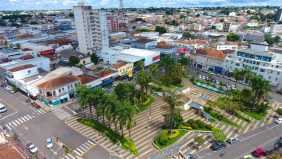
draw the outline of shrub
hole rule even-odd
[[[203,130],[212,130],[212,126],[208,124],[207,124],[202,121],[198,119],[199,120],[190,119],[182,125],[186,126],[184,127],[189,127],[196,130],[198,129]]]
[[[279,108],[275,111],[280,115],[282,115],[282,108]]]
[[[180,129],[192,130],[193,128],[189,126],[182,125],[181,127],[180,125]]]
[[[172,134],[168,136],[168,139],[172,139],[178,137],[180,133],[179,130],[172,130]]]

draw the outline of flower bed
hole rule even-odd
[[[162,129],[154,139],[154,144],[157,148],[162,149],[169,146],[174,144],[175,143],[182,137],[186,134],[187,131],[183,130],[181,130],[173,129],[172,134],[169,133],[169,130],[165,129],[163,129],[163,131]]]

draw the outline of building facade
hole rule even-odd
[[[268,50],[268,46],[264,44],[251,44],[249,48],[248,49],[240,50],[237,51],[237,54],[227,56],[224,63],[224,70],[228,72],[232,72],[235,69],[244,69],[249,68],[260,76],[267,80],[273,85],[278,86],[276,85],[281,85],[282,73],[282,54],[275,53]]]
[[[91,6],[85,6],[84,3],[78,3],[78,6],[74,6],[74,14],[76,27],[78,43],[79,43],[79,51],[85,54],[94,52],[95,51],[104,49],[109,47],[108,30],[106,15],[105,11],[101,10],[93,10]]]
[[[276,20],[276,22],[282,21],[282,7],[280,7],[277,12],[275,20]]]

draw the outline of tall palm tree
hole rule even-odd
[[[271,91],[271,87],[269,83],[269,81],[267,81],[262,78],[258,76],[254,76],[250,81],[251,86],[253,93],[254,91],[253,103],[253,107],[252,107],[254,111],[254,107],[264,99],[266,99],[268,97],[268,93]]]
[[[93,89],[91,89],[91,91],[89,93],[90,103],[89,110],[90,108],[91,117],[92,119],[92,107],[93,105],[96,110],[96,114],[97,120],[99,120],[97,112],[97,107],[99,103],[101,100],[101,98],[104,93],[105,92],[101,89],[103,88],[97,87]]]
[[[149,83],[151,80],[150,76],[146,73],[142,71],[143,72],[139,72],[137,75],[136,82],[139,86],[140,88],[141,99],[142,103],[145,101],[145,97],[147,94],[148,89],[149,87]]]
[[[127,117],[127,121],[126,124],[127,122],[126,126],[129,132],[129,137],[131,137],[131,128],[133,128],[136,124],[135,120],[134,119],[135,110],[133,105],[128,101],[124,101],[123,103],[126,111],[124,112],[126,117]]]
[[[127,101],[118,101],[117,104],[117,120],[119,124],[119,127],[122,133],[122,136],[124,136],[123,129],[124,125],[125,126],[128,119],[126,118],[128,118],[126,114],[125,115],[126,107],[124,107],[128,104],[124,103]]]
[[[166,112],[164,113],[165,121],[169,128],[169,133],[173,132],[172,131],[172,129],[176,124],[176,122],[175,117],[179,115],[180,115],[180,109],[177,108],[177,106],[181,106],[179,105],[183,104],[180,100],[181,96],[177,94],[173,91],[169,91],[164,97],[164,100],[167,104],[162,107],[162,109]]]
[[[111,123],[112,123],[115,116],[117,112],[116,111],[116,100],[114,95],[112,94],[106,94],[102,96],[102,98],[101,102],[100,102],[103,107],[102,110],[104,110],[103,115],[108,119],[109,123],[109,129],[111,125]]]
[[[81,108],[83,109],[87,106],[89,106],[90,102],[90,98],[89,93],[91,90],[90,88],[85,85],[79,85],[76,89],[77,95],[79,99],[79,103]],[[85,112],[84,114],[84,119],[85,117]]]
[[[157,78],[159,77],[159,73],[160,73],[159,69],[159,65],[156,63],[153,64],[149,66],[150,72],[152,77]]]
[[[255,73],[250,69],[252,68],[247,68],[243,70],[242,69],[242,73],[244,76],[244,80],[247,85],[250,81],[255,75]]]

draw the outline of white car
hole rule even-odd
[[[274,122],[278,124],[281,124],[282,122],[282,118],[277,118]]]
[[[34,154],[38,152],[38,149],[34,144],[30,143],[26,145],[26,146],[30,152]]]
[[[218,84],[220,84],[219,80],[216,80],[216,84],[220,85]]]
[[[203,76],[199,75],[199,79],[202,79],[202,77]]]
[[[236,89],[235,85],[232,85],[231,87],[234,91]]]
[[[49,149],[53,147],[52,139],[51,138],[47,138],[46,141],[46,147]]]
[[[6,112],[7,110],[7,109],[1,102],[0,104],[0,113]]]

